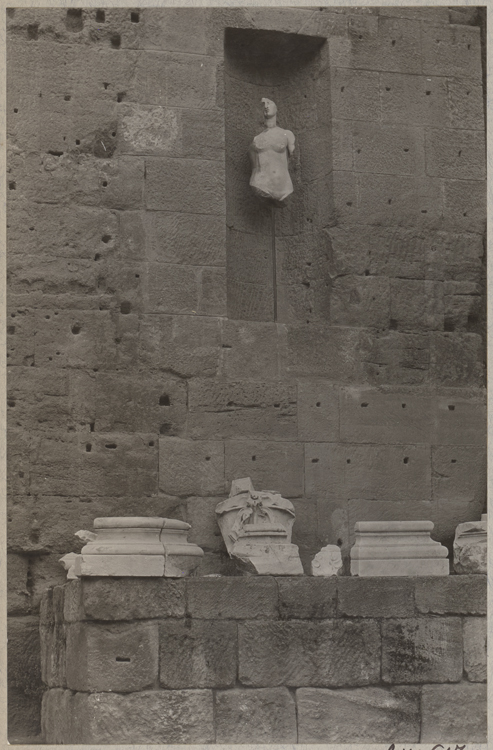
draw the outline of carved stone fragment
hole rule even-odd
[[[482,521],[462,523],[457,526],[456,531],[453,548],[454,556],[454,571],[460,574],[487,574],[487,514],[483,514],[481,520]]]

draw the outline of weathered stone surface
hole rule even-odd
[[[486,576],[466,575],[462,576],[451,576],[446,579],[430,579],[416,580],[415,587],[416,606],[419,612],[426,614],[470,614],[479,615],[486,614],[487,585]]]
[[[443,124],[448,122],[448,90],[449,82],[441,77],[433,76],[406,75],[395,73],[383,73],[380,79],[380,98],[383,114],[386,122],[400,122],[408,125],[429,126],[434,126],[438,123]]]
[[[258,619],[273,618],[277,617],[278,599],[278,592],[276,581],[272,578],[226,577],[214,579],[193,578],[186,581],[187,593],[187,613],[193,617],[200,619],[212,620],[217,619]]]
[[[74,623],[67,626],[66,643],[66,673],[67,687],[73,690],[96,692],[100,690],[105,691],[130,692],[144,689],[153,685],[158,675],[158,627],[156,623],[145,622],[136,624],[110,624]]]
[[[234,686],[237,672],[237,626],[235,622],[203,620],[193,620],[189,623],[184,620],[175,621],[170,620],[159,623],[160,674],[160,683],[162,687],[171,689],[188,688],[225,688]]]
[[[481,399],[462,399],[452,388],[448,395],[438,396],[434,400],[434,409],[436,422],[433,442],[438,446],[451,445],[463,446],[468,444],[477,445],[484,445],[484,438],[486,431],[486,405]],[[473,470],[479,470],[479,466]]]
[[[452,127],[459,128],[469,128],[479,130],[484,130],[484,116],[482,87],[479,81],[466,80],[456,80],[447,81],[450,123]]]
[[[485,226],[486,194],[484,180],[450,180],[444,180],[443,188],[444,192],[444,217],[448,227],[464,232],[483,233]]]
[[[223,443],[219,441],[191,440],[164,437],[159,440],[160,471],[159,478],[160,490],[171,495],[207,495],[221,494],[224,490],[224,450]]]
[[[356,16],[349,18],[348,22],[354,68],[376,69],[406,73],[420,73],[420,37],[419,22],[406,19],[384,18],[378,20],[373,17]],[[391,41],[400,40],[393,46]]]
[[[375,621],[356,622],[328,620],[320,622],[249,622],[239,625],[239,679],[242,684],[253,687],[322,685],[335,687],[365,685],[380,681],[380,633]]]
[[[276,688],[252,689],[248,690],[238,689],[227,691],[217,691],[216,696],[215,712],[216,734],[216,742],[224,744],[233,743],[269,743],[276,742],[297,743],[297,737],[296,707],[295,701],[286,687]]]
[[[357,122],[353,124],[354,171],[361,172],[407,175],[417,174],[421,171],[424,158],[424,151],[421,131],[408,125],[377,125],[373,123]]]
[[[225,264],[225,231],[224,222],[220,217],[198,214],[152,212],[146,218],[149,245],[148,254],[149,260],[158,263],[166,263],[193,265],[221,266]]]
[[[310,743],[387,742],[389,737],[398,742],[418,742],[420,732],[420,720],[419,693],[417,688],[399,687],[389,690],[376,687],[369,687],[350,690],[329,690],[310,688],[302,688],[296,691],[298,714],[299,743]]]
[[[145,13],[145,23],[143,40],[146,48],[169,51],[188,52],[198,54],[207,54],[208,44],[206,29],[207,13],[206,9],[188,8],[170,8],[169,12],[163,15],[158,8],[146,8]]]
[[[480,618],[465,618],[463,622],[464,654],[464,669],[470,682],[485,682],[487,678],[487,620],[484,616]]]
[[[303,380],[298,382],[298,435],[300,440],[309,442],[336,441],[339,435],[339,391],[330,382]]]
[[[287,375],[301,378],[308,377],[321,377],[336,381],[349,382],[356,380],[362,375],[360,360],[363,342],[359,330],[340,327],[315,324],[290,326],[287,331],[287,349],[285,365],[285,371]]]
[[[485,146],[483,133],[473,130],[430,130],[426,133],[426,153],[427,171],[429,175],[447,178],[472,179],[480,180],[485,178],[484,150]]]
[[[284,578],[277,581],[279,592],[279,611],[281,619],[305,619],[309,620],[322,619],[327,619],[336,615],[336,606],[337,588],[335,579],[329,578],[314,578],[304,577],[303,579],[293,578]]]
[[[190,384],[188,392],[189,404],[189,435],[193,438],[227,438],[239,436],[261,438],[267,435],[271,438],[283,440],[297,439],[297,395],[295,386],[269,382],[234,381],[225,383],[195,378]]]
[[[414,590],[415,584],[414,580],[395,580],[391,578],[369,578],[363,579],[348,577],[340,577],[337,582],[337,609],[339,615],[358,617],[411,617],[415,614],[414,599]]]
[[[9,736],[14,737],[38,736],[40,730],[39,719],[39,711],[43,687],[41,681],[41,672],[39,622],[37,617],[9,617],[7,632],[8,638],[8,655],[9,663],[6,684],[8,688],[8,716]]]
[[[462,627],[460,618],[449,617],[436,619],[385,620],[382,625],[382,680],[387,683],[459,682],[462,676],[463,665],[462,654]]]
[[[272,323],[256,323],[252,322],[228,320],[224,321],[222,330],[223,366],[226,377],[237,380],[246,379],[273,379],[278,377],[278,364],[280,344],[276,326]]]
[[[481,73],[480,31],[478,27],[466,26],[445,25],[438,27],[431,24],[424,24],[422,41],[423,57],[423,70],[424,74],[480,78]]]
[[[16,554],[7,554],[7,609],[8,615],[21,615],[28,614],[31,608],[29,592],[27,586],[29,563],[28,557]]]
[[[477,522],[470,522],[458,525],[456,530],[453,547],[454,561],[454,568],[457,573],[462,574],[466,573],[481,574],[486,574],[488,566],[487,545],[487,514],[483,514],[481,520]]]
[[[221,215],[225,213],[224,196],[224,171],[222,165],[212,161],[193,159],[181,160],[160,158],[148,160],[146,164],[146,208],[152,210],[159,210],[175,212],[200,213],[215,215]]]
[[[379,120],[379,109],[377,105],[379,84],[379,77],[377,73],[372,71],[356,71],[346,68],[333,68],[331,72],[331,104],[333,117],[351,121],[356,117],[369,121]]]
[[[179,581],[161,580],[140,580],[124,579],[106,580],[84,579],[82,583],[82,595],[83,619],[104,620],[129,620],[170,617],[183,617],[185,613],[185,607],[184,584]]]
[[[440,282],[405,279],[392,279],[390,283],[391,297],[390,316],[397,328],[401,331],[416,331],[443,330],[444,321],[443,286]]]
[[[183,743],[208,743],[214,741],[212,692],[207,690],[174,691],[146,691],[126,695],[106,693],[81,693],[71,694],[67,691],[51,690],[45,695],[43,708],[45,733],[45,741],[49,743],[60,742],[67,744],[149,743],[154,744]]]
[[[430,359],[436,380],[445,386],[483,385],[484,379],[484,366],[483,343],[480,335],[473,333],[464,333],[432,332],[431,337],[431,344]]]
[[[195,317],[191,315],[160,315],[143,315],[140,325],[139,357],[146,366],[156,370],[167,371],[180,377],[188,378],[199,374],[203,376],[214,376],[219,368],[221,353],[221,337],[220,320],[216,318]]]
[[[336,545],[325,545],[315,556],[311,563],[311,571],[313,576],[333,576],[342,574],[343,566],[340,547]]]
[[[400,501],[431,498],[431,451],[429,447],[412,445],[365,445],[322,443],[310,443],[305,446],[305,494],[309,497],[338,501],[357,499]]]
[[[285,497],[295,497],[303,495],[303,448],[301,443],[243,440],[226,440],[225,445],[225,476],[228,483],[241,476],[250,476],[255,486],[260,486],[280,492]]]
[[[422,691],[422,719],[421,742],[443,742],[470,743],[474,742],[483,743],[487,742],[487,697],[485,685],[473,685],[464,683],[456,685],[424,685]]]
[[[358,326],[373,327],[381,329],[388,327],[391,314],[391,301],[389,280],[385,278],[368,276],[344,276],[335,280],[332,287],[330,307],[330,315],[331,323],[336,326]]]

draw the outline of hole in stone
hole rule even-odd
[[[120,310],[121,314],[129,314],[131,311],[131,303],[127,301],[123,301],[120,306]]]
[[[135,274],[135,278],[140,278],[140,274]]]
[[[470,91],[467,91],[466,94],[468,97],[470,95]]]
[[[100,253],[96,253],[94,257],[94,260],[97,261],[101,258],[101,254]]]
[[[140,22],[139,21],[139,13],[135,12],[131,12],[130,16],[131,20],[131,22],[136,23]]]
[[[357,37],[361,40],[363,37],[364,36],[360,35]]]
[[[460,157],[462,153],[461,149],[460,151],[459,149],[458,156]]]
[[[18,108],[14,108],[14,113],[18,113]]]
[[[116,344],[117,344],[121,343],[121,339],[120,337],[116,337],[114,340]]]
[[[110,42],[111,40],[111,46],[116,49],[120,48],[121,42],[121,36],[118,34],[113,34],[111,37]]]
[[[316,402],[316,406],[319,407],[321,406],[321,402]]]
[[[422,209],[421,212],[421,213],[426,214],[427,212],[427,210],[426,209]]]
[[[117,94],[117,102],[120,103],[122,102],[125,96],[126,92],[121,92]]]
[[[446,318],[444,321],[444,331],[451,332],[455,331],[455,325],[454,321]]]
[[[81,142],[80,139],[76,139],[75,141],[76,145],[80,145]]]
[[[8,402],[7,401],[9,407],[15,407],[16,403],[15,400],[10,399]]]
[[[398,324],[397,320],[393,319],[390,319],[389,324],[389,329],[394,330],[395,330],[398,328]]]
[[[28,39],[35,40],[39,39],[38,38],[38,34],[39,24],[29,24],[27,28],[27,33]]]
[[[409,462],[409,458],[408,457],[404,457],[403,462],[405,464],[407,464]]]
[[[340,92],[344,92],[345,88],[345,86],[342,86],[340,90],[342,91]]]
[[[467,212],[464,212],[463,215],[465,217],[467,217]]]
[[[105,444],[105,447],[109,449],[115,449],[117,448],[117,444],[115,443],[107,443],[109,444]]]
[[[407,152],[405,153],[409,152],[409,148],[404,148],[404,152]]]
[[[318,463],[319,461],[319,459],[318,458],[314,458],[310,461],[313,463]]]
[[[352,206],[352,202],[350,201],[345,203],[347,204],[345,205],[349,206]]]
[[[50,315],[45,315],[45,319],[50,319]]]
[[[429,96],[431,93],[431,92],[432,91],[428,90],[424,93]]]
[[[77,324],[73,326],[71,330],[74,335],[76,335],[80,333],[81,329],[81,327]]]
[[[388,93],[391,89],[391,87],[386,87],[386,91],[388,91]]]
[[[346,463],[349,464],[351,463],[351,459],[346,459]]]
[[[337,542],[337,545],[341,547],[343,543],[343,540],[340,538],[338,538],[336,544]]]
[[[256,457],[254,454],[252,457],[252,461],[256,461]]]
[[[85,447],[86,451],[87,452],[91,452],[92,446],[90,443],[87,443]]]
[[[361,407],[364,408],[368,407],[368,402],[363,402],[362,404],[361,402]]]
[[[364,275],[367,276],[371,275],[370,274],[370,271],[367,269],[365,269]]]
[[[361,149],[357,149],[357,152],[358,154],[361,153]]]
[[[402,406],[402,408],[406,408],[406,404],[404,403],[400,406]]]
[[[169,395],[165,394],[159,398],[159,405],[162,406],[170,406],[170,399]]]
[[[392,199],[388,199],[388,203],[389,205],[392,204]]]
[[[96,21],[100,23],[104,23],[105,21],[105,12],[102,10],[97,10],[96,15]]]
[[[95,422],[91,422],[93,423],[90,423],[90,432],[94,432],[95,426]]]
[[[127,657],[117,657],[115,658],[116,662],[130,663],[131,659]]]
[[[451,462],[452,463],[456,463],[457,462],[456,459],[452,459]]]
[[[170,433],[172,427],[171,423],[164,422],[160,427],[160,431],[159,429],[160,434],[169,434],[169,431]]]
[[[59,157],[64,153],[63,151],[49,150],[47,153],[54,156]]]
[[[396,42],[396,40],[392,40],[391,45],[394,46],[395,46]]]
[[[455,409],[455,405],[448,405],[448,408],[450,411],[454,411]]]
[[[10,181],[12,182],[9,182],[9,190],[15,190],[16,188],[16,183],[14,181]]]
[[[107,187],[108,184],[107,181],[103,181],[102,184],[103,187]]]
[[[112,236],[107,234],[106,234],[102,236],[102,242],[106,244],[112,239]]]
[[[66,28],[71,31],[76,32],[83,30],[83,24],[82,11],[83,10],[79,9],[72,8],[67,10],[65,22]]]
[[[65,95],[64,98],[65,101],[70,101],[71,99],[71,95]]]
[[[211,459],[211,457],[210,456],[206,456],[205,459],[206,461],[210,461]]]
[[[471,48],[471,44],[468,44],[467,47],[468,50],[472,49]]]
[[[154,441],[151,441],[148,443],[149,447],[154,447],[155,444]]]
[[[105,90],[107,90],[109,86],[109,83],[105,82],[103,84]]]

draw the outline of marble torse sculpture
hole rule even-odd
[[[267,98],[261,100],[264,105],[264,130],[254,138],[249,151],[253,169],[249,185],[257,196],[270,202],[279,207],[283,207],[285,199],[294,191],[288,168],[288,157],[292,155],[294,151],[295,138],[292,132],[277,126],[276,118],[277,110],[275,103]]]

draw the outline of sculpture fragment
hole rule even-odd
[[[454,569],[456,573],[463,574],[487,574],[487,514],[482,514],[481,521],[462,523],[457,526],[455,536],[453,548],[454,558]]]

